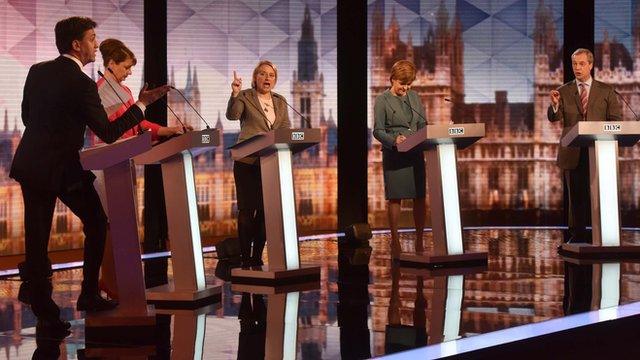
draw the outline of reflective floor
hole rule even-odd
[[[204,255],[208,284],[224,284],[221,302],[202,309],[176,311],[158,315],[155,333],[141,344],[126,344],[117,339],[96,338],[85,332],[83,314],[75,311],[75,302],[80,291],[81,270],[67,270],[54,273],[54,300],[61,306],[63,317],[72,322],[71,335],[60,342],[45,334],[36,334],[34,317],[28,306],[24,306],[16,299],[20,282],[15,279],[0,280],[0,356],[9,359],[30,359],[36,349],[47,358],[91,358],[95,357],[179,359],[194,358],[212,359],[261,358],[266,353],[274,357],[311,359],[367,358],[450,340],[560,317],[565,315],[640,301],[640,264],[628,262],[616,263],[576,264],[565,261],[555,252],[563,233],[558,230],[465,230],[465,249],[473,251],[489,251],[488,267],[461,269],[457,271],[427,271],[392,265],[389,253],[389,235],[376,234],[367,246],[338,246],[337,238],[301,242],[301,261],[321,265],[321,282],[280,289],[233,285],[214,276],[218,262],[211,253]],[[640,232],[623,231],[623,242],[640,244]],[[414,233],[402,233],[402,250],[409,251],[413,247]],[[219,268],[217,274],[223,277],[224,269]],[[425,233],[425,240],[430,239],[431,233]]]

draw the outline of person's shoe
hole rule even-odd
[[[116,308],[118,304],[115,300],[108,300],[103,298],[98,295],[87,295],[81,294],[78,299],[76,308],[77,307],[77,311],[95,312],[111,310]]]

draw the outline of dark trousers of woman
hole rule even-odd
[[[255,164],[248,164],[236,161],[234,164],[234,173],[238,211],[238,236],[240,243],[241,256],[243,264],[256,265],[262,265],[262,254],[266,240],[266,236],[262,193],[261,176],[261,169],[258,162]]]

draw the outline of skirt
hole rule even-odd
[[[386,200],[425,198],[426,184],[424,153],[420,150],[413,151],[406,153],[400,153],[394,150],[383,149],[383,172],[385,187],[385,196]]]

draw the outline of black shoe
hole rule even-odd
[[[85,295],[81,294],[77,302],[77,311],[95,312],[111,310],[116,308],[118,304],[115,300],[108,300],[103,298],[98,295]]]

